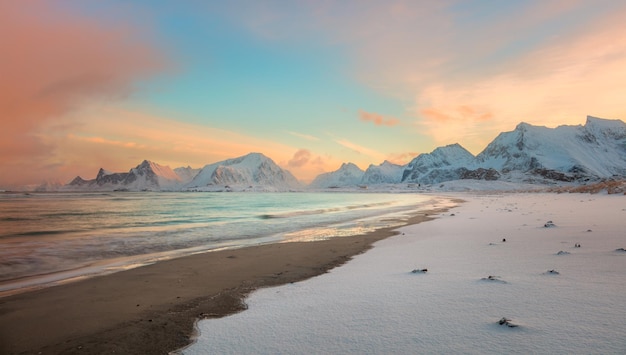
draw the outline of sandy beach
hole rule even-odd
[[[244,298],[254,289],[300,281],[326,272],[370,248],[373,243],[397,233],[391,227],[363,235],[312,242],[279,243],[205,253],[159,262],[151,265],[62,285],[0,298],[0,354],[70,354],[74,353],[105,354],[165,354],[189,344],[194,331],[194,322],[198,319],[220,317],[246,309]],[[407,226],[428,220],[428,215],[443,213],[441,209],[418,213],[406,221]]]

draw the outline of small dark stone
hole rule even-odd
[[[513,323],[512,324],[512,320],[505,317],[504,317],[498,321],[498,324],[513,328],[516,327],[518,327],[519,326]]]

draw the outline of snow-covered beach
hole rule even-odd
[[[404,227],[399,235],[377,242],[373,249],[327,274],[304,281],[256,291],[246,300],[248,310],[225,318],[199,321],[198,342],[183,350],[184,354],[242,353],[479,353],[626,353],[626,306],[626,287],[623,281],[626,274],[626,229],[626,199],[623,195],[518,193],[514,194],[478,194],[454,194],[467,202],[439,216],[436,220]],[[416,270],[427,269],[425,273],[412,273]],[[504,317],[511,321],[500,325]]]

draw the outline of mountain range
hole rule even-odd
[[[352,163],[345,163],[336,171],[321,174],[312,181],[308,188],[317,189],[394,184],[428,185],[455,180],[495,180],[541,184],[567,183],[578,184],[606,179],[626,178],[626,124],[620,120],[609,120],[588,116],[585,125],[567,125],[551,128],[521,123],[512,131],[500,133],[482,152],[475,156],[459,144],[453,144],[437,148],[431,152],[418,155],[406,165],[397,165],[386,161],[379,165],[371,165],[364,171]],[[301,190],[305,188],[290,172],[278,166],[274,161],[260,153],[251,153],[244,156],[207,165],[200,169],[184,167],[174,169],[146,160],[128,172],[116,173],[100,169],[95,179],[85,180],[78,176],[61,190],[116,190],[227,191],[234,190],[279,191]]]
[[[259,153],[251,153],[244,156],[207,165],[200,169],[194,169],[190,167],[183,167],[174,169],[146,160],[128,172],[115,173],[100,169],[95,179],[85,180],[79,176],[63,187],[63,190],[70,191],[78,190],[119,191],[189,191],[224,191],[239,190],[272,191],[285,191],[304,188],[300,182],[289,172],[281,168],[269,158]]]

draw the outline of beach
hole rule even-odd
[[[78,353],[165,354],[188,345],[194,334],[194,324],[197,319],[222,317],[245,309],[244,298],[255,289],[301,281],[322,274],[370,248],[373,243],[397,233],[393,228],[382,228],[368,234],[309,242],[278,243],[204,253],[159,262],[146,266],[33,291],[0,298],[0,354],[67,354]],[[434,209],[427,211],[423,210],[406,220],[403,224],[413,224],[428,220],[428,216],[442,213],[446,209]]]
[[[479,354],[622,354],[626,352],[626,310],[626,286],[626,235],[623,228],[626,215],[626,198],[622,195],[563,193],[502,193],[485,191],[452,194],[466,201],[431,221],[399,228],[400,234],[376,242],[372,249],[324,275],[301,282],[256,290],[246,300],[248,310],[227,317],[200,321],[198,341],[181,352],[186,355],[257,353],[261,354],[362,353]]]

